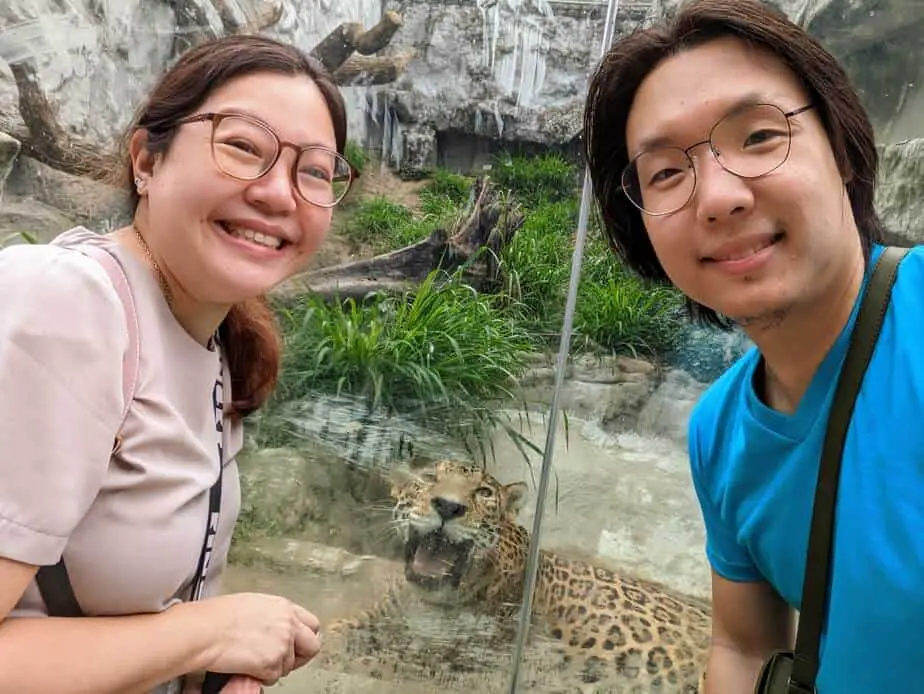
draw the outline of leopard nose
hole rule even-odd
[[[431,502],[432,506],[441,518],[446,521],[463,516],[468,508],[463,504],[440,497],[434,497]]]

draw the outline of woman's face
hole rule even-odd
[[[257,180],[240,180],[225,173],[216,162],[216,157],[227,166],[248,161],[254,132],[263,132],[261,143],[274,147],[266,130],[247,131],[247,121],[226,121],[220,126],[220,142],[212,153],[213,121],[206,119],[179,125],[166,154],[151,157],[142,147],[135,147],[134,171],[144,181],[137,222],[173,285],[194,301],[225,306],[263,294],[287,278],[304,269],[325,238],[331,223],[331,209],[312,204],[298,194],[292,174],[297,154],[292,148],[284,148],[272,168]],[[215,89],[191,116],[209,113],[245,115],[262,123],[282,141],[301,146],[318,145],[336,151],[335,133],[331,115],[319,87],[307,76],[260,72],[236,78]],[[320,160],[300,161],[298,176],[317,186],[331,158],[318,149]]]

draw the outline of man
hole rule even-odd
[[[873,207],[877,160],[872,127],[843,69],[812,37],[775,10],[754,0],[702,0],[683,6],[669,23],[619,39],[591,78],[585,119],[585,149],[607,237],[616,251],[641,276],[671,282],[687,296],[694,315],[710,323],[740,325],[756,346],[709,388],[690,417],[689,434],[692,476],[707,531],[706,553],[712,568],[713,630],[706,689],[707,694],[751,694],[760,667],[773,649],[792,647],[794,609],[800,609],[811,514],[827,418],[861,294],[880,247],[881,226]],[[819,694],[920,691],[924,677],[924,471],[924,428],[919,424],[924,396],[924,292],[924,255],[916,248],[902,261],[882,330],[859,395],[845,445],[840,479],[827,618],[820,653]]]

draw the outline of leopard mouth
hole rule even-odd
[[[472,546],[472,542],[453,542],[440,529],[424,534],[412,531],[405,547],[405,576],[408,581],[428,590],[434,590],[446,587],[458,588],[469,562]]]

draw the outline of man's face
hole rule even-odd
[[[760,178],[745,179],[724,170],[705,143],[689,151],[694,163],[696,186],[692,198],[684,208],[663,216],[642,216],[660,263],[673,283],[695,301],[744,324],[777,319],[821,294],[856,257],[857,235],[846,190],[816,108],[790,117],[791,137],[789,156],[781,166]],[[773,54],[748,46],[736,38],[720,38],[667,59],[653,70],[637,91],[625,130],[630,159],[645,148],[643,143],[656,137],[669,145],[685,148],[707,139],[714,125],[746,99],[756,99],[789,112],[810,104],[809,96],[796,76]]]

